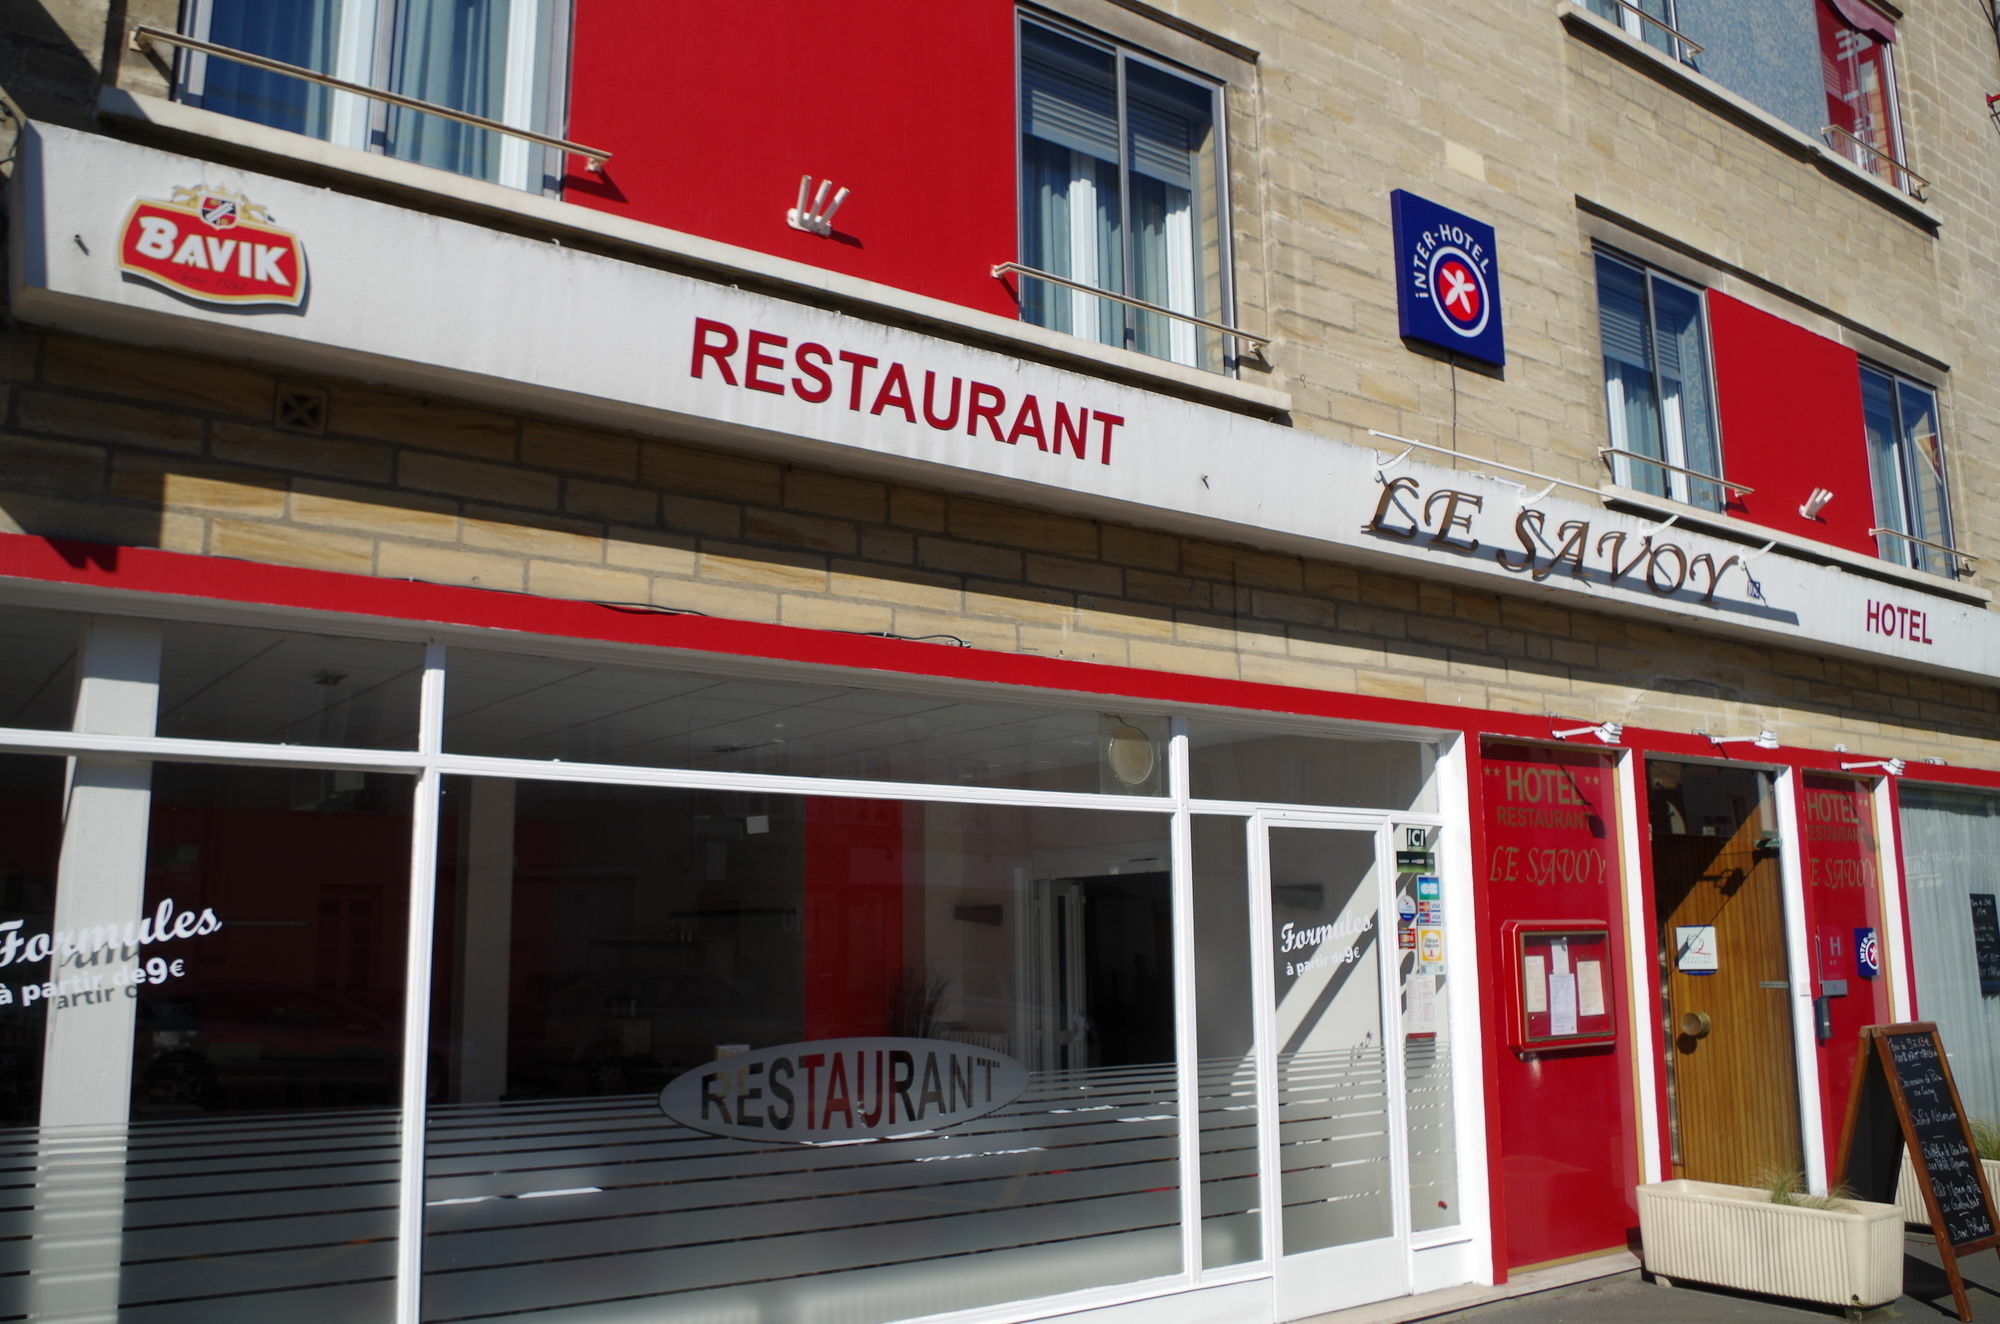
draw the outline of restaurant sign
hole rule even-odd
[[[676,1122],[710,1134],[759,1142],[822,1143],[892,1138],[941,1131],[995,1111],[1017,1098],[1027,1087],[1027,1071],[1012,1058],[988,1049],[944,1040],[876,1037],[815,1041],[759,1049],[722,1058],[682,1074],[661,1090],[660,1109]]]

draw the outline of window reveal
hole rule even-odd
[[[1192,316],[1217,318],[1223,306],[1223,209],[1217,154],[1218,91],[1116,49],[1025,22],[1021,29],[1021,192],[1023,261],[1030,267]],[[1029,277],[1022,282],[1022,317],[1032,323],[1190,365],[1222,368],[1223,338],[1190,324]]]
[[[1614,457],[1614,473],[1619,484],[1711,510],[1722,510],[1726,489],[1697,475],[1721,476],[1721,459],[1704,307],[1699,291],[1601,252],[1596,257],[1600,325],[1611,449],[1626,453]]]
[[[1863,414],[1878,527],[1937,544],[1952,546],[1944,462],[1935,394],[1919,384],[1864,365],[1861,370]],[[1881,558],[1947,577],[1957,576],[1956,558],[1946,552],[1887,534],[1876,536]]]

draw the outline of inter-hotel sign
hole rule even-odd
[[[1820,653],[1890,659],[1990,685],[2000,646],[2000,615],[1968,602],[1570,496],[1529,496],[1498,478],[1409,456],[1389,461],[1366,446],[1090,372],[1055,367],[1006,348],[1013,326],[963,313],[987,342],[937,335],[673,271],[73,130],[29,125],[11,189],[14,312],[33,323],[354,377],[958,491],[1394,574],[1409,574]],[[310,287],[297,306],[255,314],[160,287],[160,272],[119,268],[120,236],[164,248],[128,226],[137,201],[180,196],[188,195],[212,231],[229,219],[228,200],[249,198],[312,252]],[[184,285],[198,258],[240,276],[245,210],[239,205],[228,233],[181,236],[165,261]],[[698,242],[533,197],[521,209],[671,252]],[[746,267],[769,260],[734,252]]]

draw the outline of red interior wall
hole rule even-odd
[[[1832,1035],[1816,1045],[1828,1171],[1838,1176],[1840,1138],[1862,1026],[1893,1021],[1889,992],[1891,969],[1902,953],[1880,956],[1881,973],[1871,980],[1860,977],[1853,930],[1870,927],[1883,937],[1880,859],[1868,784],[1847,777],[1807,775],[1801,779],[1801,808],[1813,993],[1821,996],[1826,980],[1846,980],[1847,995],[1830,997]]]
[[[990,268],[1017,255],[1014,8],[1007,0],[876,0],[840,4],[771,0],[734,4],[662,4],[655,0],[578,0],[574,22],[569,136],[615,154],[600,176],[575,164],[563,187],[567,201],[1009,316],[1016,307]],[[805,174],[852,188],[828,239],[794,230],[784,222]]]
[[[1875,521],[1862,417],[1857,355],[1845,346],[1711,290],[1708,299],[1725,476],[1756,489],[1731,501],[1730,513],[1763,526],[1874,556],[1877,548],[1867,531]],[[1798,511],[1815,487],[1825,487],[1835,494],[1817,519],[1804,519]]]
[[[1497,1192],[1503,1218],[1506,1267],[1514,1268],[1625,1245],[1636,1222],[1634,1190],[1639,1180],[1639,1143],[1629,1016],[1613,761],[1607,754],[1496,744],[1486,747],[1478,778],[1484,845],[1481,885],[1489,901],[1482,919],[1487,969],[1503,970],[1499,925],[1506,920],[1601,920],[1609,926],[1612,955],[1605,988],[1621,1034],[1616,1046],[1522,1054],[1508,1043],[1512,1003],[1507,989],[1487,1009],[1488,1051],[1498,1077],[1489,1096],[1499,1118]]]
[[[904,967],[903,811],[899,802],[816,798],[806,801],[804,890],[805,1040],[891,1034],[890,1012]]]

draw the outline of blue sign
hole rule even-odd
[[[1398,896],[1397,909],[1398,917],[1404,923],[1411,923],[1417,915],[1417,902],[1406,894]]]
[[[1876,978],[1880,971],[1880,949],[1876,929],[1871,927],[1854,929],[1854,945],[1857,973],[1862,978]]]
[[[1495,365],[1505,363],[1500,286],[1494,228],[1400,189],[1391,194],[1400,330],[1400,336]]]
[[[1421,901],[1436,901],[1441,899],[1440,882],[1438,876],[1421,876],[1416,880],[1417,898]]]

